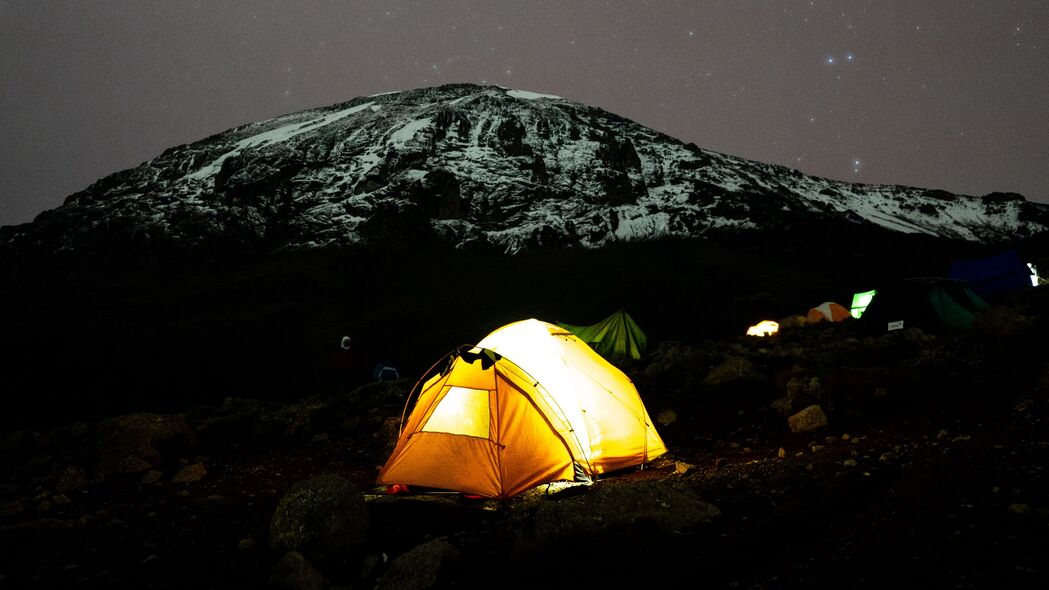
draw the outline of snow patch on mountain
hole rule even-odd
[[[509,90],[505,93],[510,97],[527,100],[551,99],[556,100],[564,100],[559,96],[539,93],[521,90]]]

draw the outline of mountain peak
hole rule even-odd
[[[267,251],[382,244],[402,245],[438,243],[460,249],[483,247],[513,253],[534,248],[598,248],[617,242],[665,238],[694,238],[828,222],[873,225],[893,231],[977,242],[1009,241],[1049,230],[1049,207],[1028,202],[1017,195],[991,195],[981,198],[912,187],[855,184],[808,176],[795,170],[705,150],[597,108],[541,92],[472,84],[448,85],[374,94],[327,107],[310,109],[240,126],[167,151],[141,166],[105,177],[30,223],[0,230],[0,246],[15,252],[40,248],[57,254],[106,247],[127,250],[199,250],[219,247]]]

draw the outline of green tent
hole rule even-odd
[[[585,342],[599,354],[607,359],[616,357],[638,359],[645,350],[647,343],[647,337],[639,326],[625,310],[621,309],[611,315],[596,323],[588,326],[581,326],[559,323],[558,326],[571,332]]]
[[[972,330],[976,316],[991,306],[961,282],[939,278],[911,278],[878,288],[859,321],[873,333],[882,333],[911,326],[934,332],[967,332]]]

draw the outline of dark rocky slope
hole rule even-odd
[[[532,587],[585,577],[590,583],[659,585],[683,582],[721,588],[1044,588],[1049,579],[1042,552],[1049,537],[1049,438],[1049,368],[1040,345],[1049,326],[1049,296],[1044,287],[995,302],[971,335],[935,334],[913,329],[868,338],[853,323],[808,325],[784,331],[776,337],[660,340],[642,360],[626,365],[672,454],[647,468],[611,474],[590,486],[540,488],[502,504],[451,495],[388,496],[374,486],[376,467],[386,459],[410,378],[283,403],[239,397],[162,414],[128,414],[9,433],[0,446],[5,466],[0,487],[0,582],[15,587],[150,587],[345,588]],[[791,430],[787,416],[814,403],[824,409],[828,424],[801,433]]]

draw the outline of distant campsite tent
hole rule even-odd
[[[418,399],[403,426],[395,448],[380,471],[377,483],[457,491],[484,497],[505,499],[540,484],[562,480],[589,480],[601,474],[643,464],[667,452],[632,381],[570,332],[553,324],[531,319],[510,324],[494,331],[473,348],[465,347],[452,354],[442,371],[428,378],[419,390]]]
[[[983,258],[958,260],[951,263],[948,277],[964,282],[975,294],[982,296],[992,296],[1014,292],[1033,286],[1031,267],[1022,261],[1016,250],[1009,250],[999,254]]]
[[[810,309],[806,316],[807,323],[815,323],[823,321],[839,322],[851,317],[849,309],[835,302],[825,302]]]
[[[780,325],[778,322],[771,320],[764,320],[754,325],[748,327],[746,334],[749,336],[756,336],[763,337],[778,333]]]
[[[870,290],[868,291],[858,292],[853,295],[853,297],[850,309],[850,315],[858,320],[862,315],[873,298],[876,293],[876,290]]]
[[[938,278],[925,279],[916,278],[904,280],[878,288],[859,321],[869,332],[880,333],[914,326],[929,332],[964,332],[972,330],[974,318],[990,306],[961,282]]]
[[[612,359],[616,357],[625,358],[639,359],[646,349],[647,343],[647,336],[629,314],[625,310],[621,309],[591,326],[580,326],[563,323],[557,325],[573,333],[580,339],[591,347],[606,359]]]

